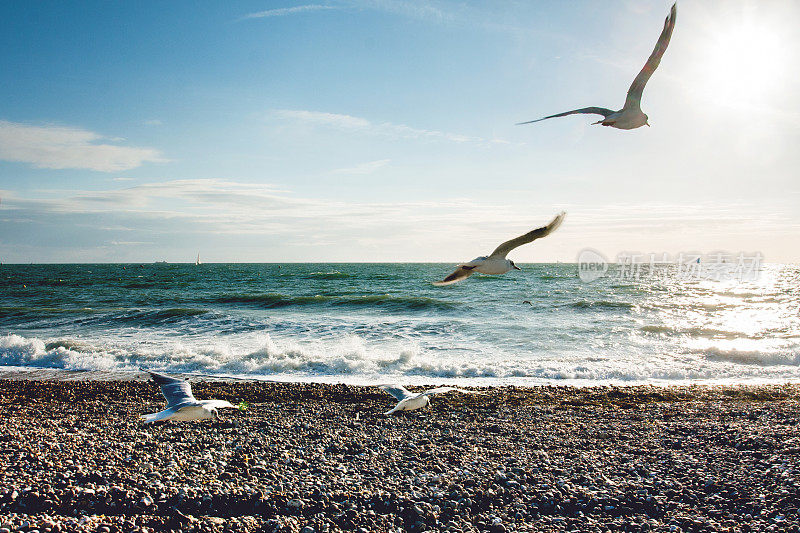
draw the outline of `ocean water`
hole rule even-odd
[[[639,280],[621,279],[612,269],[607,276],[587,284],[579,280],[575,264],[531,264],[502,276],[476,275],[457,285],[436,288],[429,283],[451,272],[452,264],[86,264],[78,265],[0,265],[0,365],[79,370],[153,370],[285,380],[367,383],[570,384],[800,381],[800,266],[765,265],[756,281],[686,279],[667,266]]]

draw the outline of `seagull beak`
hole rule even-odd
[[[521,268],[515,265],[514,266],[513,268],[516,270],[522,270]]]

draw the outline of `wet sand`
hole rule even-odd
[[[225,410],[220,421],[142,425],[138,415],[162,409],[163,399],[156,384],[142,380],[85,380],[86,375],[5,375],[0,390],[0,531],[280,531],[308,533],[326,531],[797,531],[800,496],[800,385],[737,387],[497,387],[482,395],[445,394],[434,398],[429,409],[387,417],[382,415],[394,402],[377,388],[335,385],[202,381],[194,384],[195,396],[249,402],[247,410]]]

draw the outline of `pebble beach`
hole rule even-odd
[[[248,403],[246,408],[223,410],[221,420],[143,425],[138,415],[159,410],[164,404],[159,388],[139,374],[128,380],[33,379],[28,372],[13,380],[7,372],[0,382],[0,531],[55,532],[243,531],[252,532],[395,531],[798,531],[800,498],[799,385],[655,387],[503,387],[484,389],[481,395],[448,394],[435,397],[427,409],[387,417],[382,414],[394,401],[374,386],[192,380],[195,396]]]

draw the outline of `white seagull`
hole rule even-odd
[[[505,274],[513,269],[522,270],[505,256],[513,249],[548,235],[560,226],[566,214],[565,212],[560,212],[548,225],[533,230],[523,235],[500,244],[489,256],[480,256],[467,263],[459,265],[454,272],[441,281],[433,282],[436,286],[449,285],[465,279],[476,272],[492,275]]]
[[[427,406],[430,402],[429,396],[436,394],[452,391],[456,391],[468,394],[481,394],[480,392],[472,391],[451,387],[441,387],[432,389],[419,393],[414,393],[406,389],[400,385],[381,385],[380,388],[398,400],[399,403],[392,409],[383,414],[388,415],[398,411],[409,411],[418,409]]]
[[[230,403],[223,400],[198,400],[193,396],[190,383],[185,380],[167,376],[153,372],[149,372],[153,380],[161,386],[162,393],[167,401],[167,407],[162,411],[141,416],[145,423],[154,422],[164,420],[185,421],[218,418],[217,409],[222,408],[236,408]]]
[[[548,119],[566,116],[574,114],[592,114],[603,115],[603,119],[592,124],[600,124],[626,130],[634,129],[645,125],[649,126],[647,115],[643,113],[640,106],[642,94],[646,84],[658,66],[663,55],[669,43],[676,22],[676,4],[673,4],[669,14],[665,21],[664,27],[653,51],[646,63],[629,88],[623,109],[617,111],[600,107],[588,107],[569,111],[517,124],[528,124]]]

